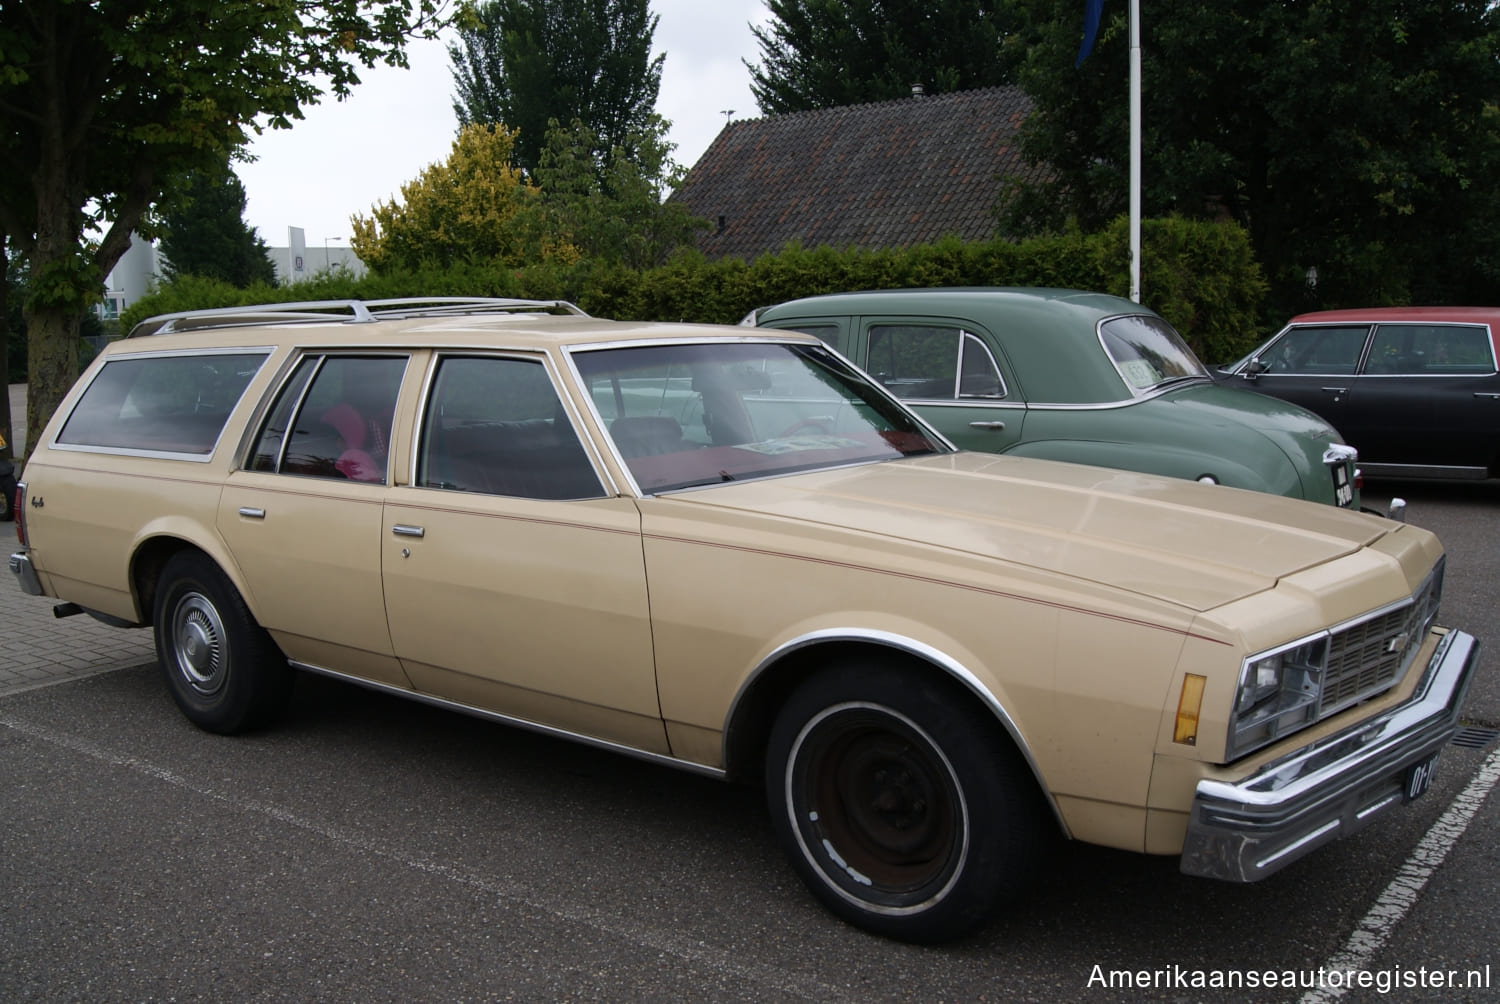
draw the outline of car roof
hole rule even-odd
[[[809,297],[784,303],[757,313],[757,324],[772,324],[823,317],[858,316],[868,319],[882,315],[958,320],[987,328],[1011,362],[1028,399],[1063,404],[1111,403],[1131,399],[1131,392],[1100,345],[1097,330],[1100,320],[1123,315],[1158,316],[1148,308],[1121,297],[1069,289],[1008,287],[959,287],[870,291]]]
[[[903,310],[919,309],[934,312],[943,309],[983,310],[1068,309],[1092,314],[1096,318],[1126,313],[1154,313],[1148,309],[1125,298],[1108,294],[1060,288],[1026,287],[935,287],[927,288],[874,290],[827,294],[797,299],[764,309],[759,316],[765,318],[792,315],[834,315],[850,313],[884,313],[893,310],[893,301],[899,300]]]
[[[1367,322],[1401,322],[1414,323],[1431,322],[1485,324],[1500,328],[1500,307],[1446,306],[1427,307],[1421,306],[1400,307],[1351,308],[1303,313],[1292,318],[1288,324]]]

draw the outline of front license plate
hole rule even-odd
[[[1339,507],[1351,507],[1353,502],[1353,488],[1345,465],[1332,466],[1332,473],[1336,502]]]
[[[1406,768],[1404,773],[1403,790],[1405,802],[1409,802],[1420,796],[1428,790],[1434,773],[1438,754],[1434,753],[1427,758]]]

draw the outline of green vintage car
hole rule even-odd
[[[756,311],[754,324],[815,334],[873,375],[961,448],[1074,462],[1183,478],[1351,507],[1358,506],[1357,455],[1332,426],[1308,410],[1263,396],[1215,385],[1202,364],[1168,322],[1149,309],[1115,296],[1061,289],[999,288],[948,288],[875,291],[808,297]]]

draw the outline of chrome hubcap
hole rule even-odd
[[[195,691],[206,696],[216,693],[224,685],[228,663],[224,628],[216,610],[207,598],[197,593],[190,593],[179,601],[173,617],[172,630],[177,668],[181,676]]]

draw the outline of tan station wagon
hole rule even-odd
[[[21,547],[9,562],[23,589],[116,624],[152,626],[168,692],[193,723],[224,734],[270,723],[304,670],[719,777],[763,783],[778,836],[807,886],[837,914],[874,932],[915,941],[950,938],[974,927],[1034,872],[1040,851],[1057,836],[1180,859],[1183,872],[1240,882],[1256,880],[1422,793],[1456,724],[1478,648],[1471,636],[1436,626],[1444,553],[1432,534],[1404,523],[1303,501],[1127,471],[957,451],[887,391],[814,337],[786,331],[600,321],[565,305],[500,300],[291,305],[160,317],[101,353],[43,431],[17,494]]]

